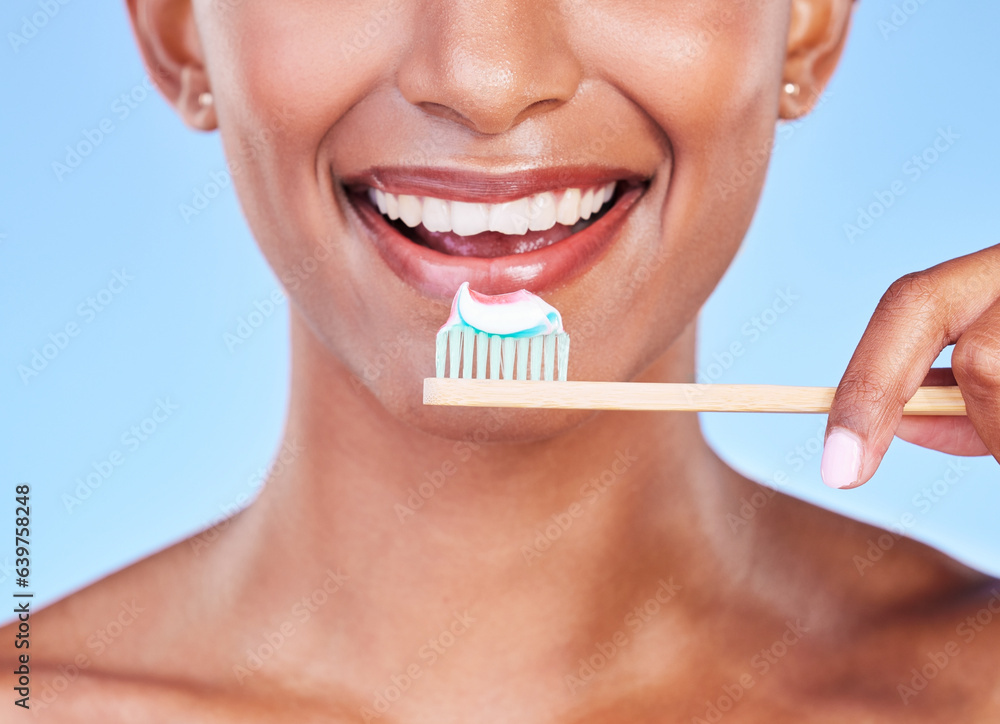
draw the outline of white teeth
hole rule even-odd
[[[451,216],[448,201],[432,197],[423,197],[422,216],[422,222],[427,229],[431,231],[451,231]]]
[[[453,232],[460,236],[471,236],[488,230],[511,235],[523,235],[529,231],[543,231],[552,228],[556,223],[571,226],[598,213],[615,192],[616,181],[602,186],[583,189],[571,188],[556,192],[549,191],[498,204],[472,203],[448,200],[429,196],[397,195],[372,188],[368,188],[368,196],[381,213],[393,220],[400,219],[410,228],[423,224],[427,230],[434,232]]]
[[[593,201],[593,213],[597,214],[599,210],[603,207],[606,202],[604,196],[604,188],[596,188]]]
[[[593,211],[594,191],[593,189],[589,189],[581,196],[580,207],[580,215],[583,220],[589,219]]]
[[[487,204],[451,201],[451,217],[452,231],[461,236],[469,236],[487,231],[489,227],[489,220],[490,212]]]
[[[557,209],[557,222],[569,226],[574,225],[580,218],[580,202],[581,194],[580,189],[568,189],[559,201]]]
[[[385,199],[387,210],[386,212],[390,219],[397,220],[400,218],[398,198],[394,194],[385,193]]]
[[[512,235],[524,235],[528,229],[529,198],[523,198],[515,201],[489,205],[490,214],[489,219],[489,230]]]
[[[605,202],[609,201],[612,197],[614,193],[616,185],[616,182],[609,182],[604,188],[603,201]]]
[[[409,227],[415,227],[421,223],[422,219],[422,203],[420,197],[405,194],[398,197],[399,211],[400,219]]]
[[[552,191],[532,196],[529,211],[529,219],[528,230],[537,231],[547,230],[551,228],[557,223],[556,216],[556,206],[555,195]]]
[[[381,213],[386,214],[387,212],[387,207],[385,193],[380,190],[375,190],[375,202]]]

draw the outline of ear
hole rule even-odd
[[[202,45],[198,34],[191,0],[126,0],[135,36],[151,79],[155,82],[166,99],[176,110],[186,124],[191,128],[208,131],[217,128],[217,118],[214,103],[205,101],[211,100],[211,87],[205,66]]]
[[[784,72],[783,85],[792,91],[782,90],[779,111],[782,119],[793,119],[804,115],[812,109],[828,82],[839,60],[846,41],[855,0],[791,0],[791,11]]]

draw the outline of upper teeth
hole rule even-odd
[[[597,213],[614,193],[616,182],[612,181],[605,185],[586,189],[572,188],[556,192],[550,191],[498,204],[475,203],[447,200],[428,196],[396,195],[373,188],[368,189],[369,197],[381,213],[393,220],[400,219],[410,228],[422,223],[429,231],[452,232],[463,237],[489,231],[521,236],[528,231],[544,231],[558,223],[570,226]]]

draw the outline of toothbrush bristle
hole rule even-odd
[[[478,332],[476,336],[477,337],[476,356],[476,373],[475,377],[481,379],[486,379],[487,361],[489,340],[489,336],[484,332]]]
[[[560,333],[556,335],[558,348],[558,379],[564,382],[567,378],[568,365],[569,343],[570,342],[568,334],[564,333]]]
[[[568,368],[569,336],[564,332],[519,338],[490,335],[467,326],[457,326],[440,330],[436,338],[435,361],[435,372],[437,377],[488,379],[545,380],[566,380]]]
[[[523,380],[527,379],[528,362],[527,358],[530,344],[529,338],[519,338],[517,341],[517,363],[515,379]]]
[[[501,337],[494,335],[490,336],[489,355],[489,378],[495,380],[500,379],[501,359]]]
[[[447,357],[448,339],[449,333],[447,329],[442,329],[437,333],[436,340],[435,362],[436,372],[436,377],[440,378],[445,376]]]
[[[449,377],[454,378],[459,377],[461,350],[461,344],[462,330],[459,328],[454,328],[450,330],[448,342],[449,348]]]
[[[543,355],[544,371],[543,379],[549,381],[554,380],[555,362],[555,356],[556,344],[555,335],[547,335],[544,339],[544,351]]]
[[[501,375],[503,379],[515,379],[514,373],[515,371],[515,361],[516,339],[509,337],[505,337],[501,339]]]
[[[471,378],[473,369],[473,353],[475,337],[475,332],[470,329],[463,330],[463,359],[462,378]]]
[[[541,368],[543,345],[543,338],[540,334],[530,338],[530,379],[535,380],[541,380],[540,372]]]

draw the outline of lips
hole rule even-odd
[[[600,168],[559,167],[504,174],[486,174],[440,168],[379,168],[341,179],[354,215],[382,259],[399,278],[428,296],[449,300],[464,281],[482,293],[499,294],[524,288],[537,292],[565,284],[594,265],[620,234],[626,215],[648,186],[648,180],[628,170]],[[555,209],[544,206],[553,202],[559,206],[560,221],[578,219],[572,226],[556,222]],[[583,196],[587,200],[575,216],[567,207]]]

